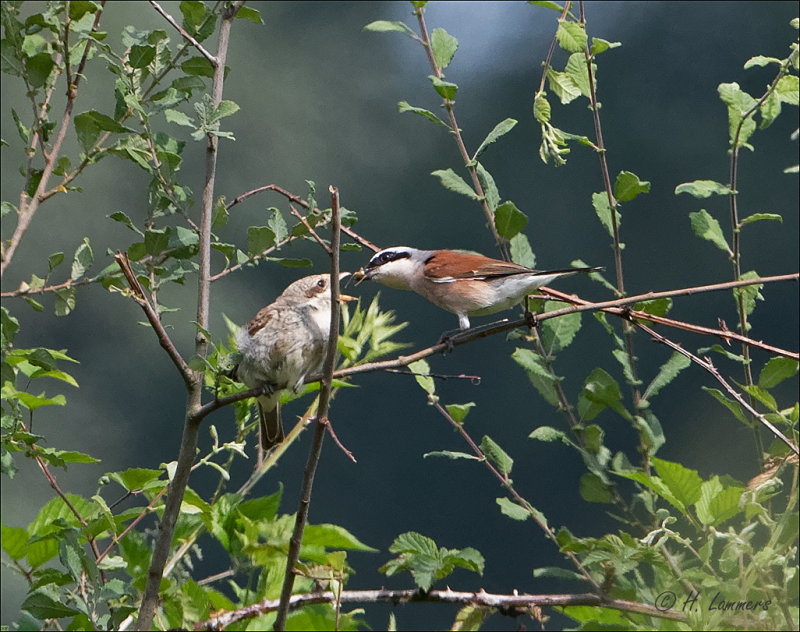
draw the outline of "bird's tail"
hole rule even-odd
[[[274,401],[270,398],[257,398],[260,420],[260,436],[261,446],[264,450],[268,450],[284,441],[285,436],[280,411],[280,405],[279,401]]]

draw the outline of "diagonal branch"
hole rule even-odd
[[[154,9],[166,19],[180,34],[184,38],[202,54],[211,64],[213,68],[216,68],[219,62],[216,57],[209,52],[192,36],[168,13],[154,0],[149,0]]]
[[[132,291],[132,297],[142,308],[157,337],[159,342],[175,365],[187,385],[191,384],[192,372],[170,338],[160,320],[156,311],[147,299],[142,287],[132,269],[128,255],[118,251],[114,257],[129,285]]]
[[[337,351],[340,312],[339,299],[339,256],[340,234],[339,199],[338,189],[329,186],[332,204],[331,261],[330,281],[331,301],[331,313],[329,339],[321,379],[317,423],[308,460],[304,472],[303,486],[294,528],[290,541],[282,590],[273,630],[280,631],[285,629],[291,595],[295,578],[295,567],[299,559],[303,535],[311,500],[311,492],[326,430],[329,425],[328,412],[332,386],[332,377]]]

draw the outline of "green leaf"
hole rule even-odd
[[[649,193],[650,189],[650,182],[646,181],[641,181],[634,173],[627,171],[622,171],[618,175],[614,185],[614,194],[618,201],[630,201],[642,193]]]
[[[752,110],[757,102],[753,97],[741,89],[737,83],[732,83],[723,83],[718,86],[718,92],[721,99],[728,107],[729,129],[729,136],[731,144],[737,142],[736,134],[741,123],[738,139],[738,146],[747,146],[747,142],[757,126],[751,114],[745,121],[743,118],[744,114]]]
[[[410,112],[424,117],[433,122],[446,127],[450,127],[433,113],[423,108],[412,106],[405,101],[400,101],[398,104],[398,112],[402,113],[405,112]]]
[[[462,423],[472,407],[477,405],[473,402],[462,404],[447,404],[446,408],[451,417],[458,423]]]
[[[605,370],[598,368],[592,371],[585,381],[583,390],[579,396],[578,411],[582,420],[588,421],[594,418],[607,407],[612,409],[627,420],[631,419],[630,413],[623,407],[618,383]]]
[[[71,273],[71,278],[73,281],[82,277],[93,262],[93,253],[87,236],[81,245],[77,249],[73,257]]]
[[[430,44],[435,64],[438,68],[443,69],[447,67],[451,61],[458,47],[458,40],[449,34],[442,28],[437,28],[432,31],[430,38]]]
[[[129,51],[128,60],[132,68],[140,69],[145,68],[152,62],[156,54],[156,47],[152,46],[133,45]]]
[[[476,172],[483,191],[486,202],[493,214],[495,212],[500,202],[500,197],[498,189],[493,177],[483,166],[479,161],[476,165]]]
[[[610,49],[620,47],[622,42],[610,42],[606,40],[601,38],[597,38],[593,37],[592,40],[591,50],[590,51],[592,55],[596,55],[606,51]]]
[[[800,98],[800,78],[795,75],[785,75],[778,80],[775,92],[779,100],[790,105],[797,106]]]
[[[758,66],[762,67],[767,65],[771,63],[781,64],[781,60],[777,58],[771,57],[766,57],[761,55],[757,55],[747,60],[744,65],[744,69],[748,69],[752,67]]]
[[[731,250],[721,228],[719,222],[708,213],[704,208],[699,211],[690,213],[691,226],[693,231],[697,236],[710,241],[720,249],[730,253]]]
[[[739,513],[739,504],[744,489],[737,486],[724,486],[716,475],[709,480],[703,482],[700,491],[700,496],[696,503],[697,516],[703,525],[718,525]]]
[[[761,388],[770,389],[774,387],[785,379],[792,377],[798,373],[798,361],[784,357],[772,357],[766,364],[759,375],[758,384]]]
[[[477,201],[478,197],[472,188],[458,175],[451,169],[449,168],[445,170],[436,170],[430,174],[439,178],[443,186],[448,189],[466,196]]]
[[[604,192],[597,192],[592,194],[592,203],[599,220],[611,237],[613,237],[614,233],[612,217],[612,210],[608,199],[608,195]],[[621,224],[621,215],[618,211],[615,215],[618,228]]]
[[[63,288],[55,291],[56,299],[54,310],[56,316],[63,316],[67,315],[75,308],[76,302],[76,287]]]
[[[567,445],[571,445],[571,442],[565,433],[562,431],[549,426],[540,426],[529,434],[529,438],[545,442],[559,441]]]
[[[545,124],[549,122],[551,118],[551,107],[546,97],[546,92],[537,92],[534,99],[533,110],[534,117],[537,122],[541,124]]]
[[[571,344],[581,327],[581,312],[575,312],[554,318],[543,320],[540,325],[540,330],[542,343],[547,354],[551,356],[558,353]],[[546,301],[544,305],[545,313],[562,308],[564,304],[557,301]]]
[[[423,454],[423,458],[434,457],[444,457],[448,458],[452,460],[463,459],[483,461],[477,456],[461,452],[450,451],[444,450],[446,451],[434,451]]]
[[[527,509],[512,501],[505,497],[496,498],[496,501],[499,506],[502,513],[507,516],[515,520],[522,521],[526,520],[531,517]]]
[[[700,387],[711,395],[730,410],[739,421],[749,426],[749,424],[738,402],[727,398],[720,390],[706,387]]]
[[[59,265],[63,262],[65,257],[63,252],[58,252],[50,255],[48,260],[48,264],[49,272],[51,272]]]
[[[522,231],[528,222],[527,216],[518,209],[514,203],[510,201],[506,201],[497,207],[494,217],[494,222],[499,235],[506,239],[511,239]]]
[[[686,507],[691,506],[701,497],[701,488],[702,480],[697,471],[687,468],[681,464],[660,459],[652,456],[652,462],[660,478],[674,496]]]
[[[49,586],[31,591],[22,604],[21,609],[26,611],[39,620],[54,619],[78,615],[79,611],[69,607],[63,603],[57,591],[50,593]]]
[[[712,195],[729,195],[731,191],[729,186],[710,180],[695,180],[695,181],[683,183],[675,187],[675,194],[687,193],[698,199],[706,198]]]
[[[435,393],[435,385],[434,380],[430,375],[430,366],[426,360],[422,359],[414,362],[408,365],[409,370],[413,373],[417,382],[423,390],[432,395]]]
[[[489,145],[493,143],[502,136],[506,134],[517,124],[517,120],[510,118],[506,118],[495,126],[480,145],[473,156],[473,161],[477,159]]]
[[[96,111],[88,111],[75,116],[74,123],[77,135],[82,147],[87,152],[92,149],[95,143],[103,131],[107,131],[113,133],[131,133],[134,131],[125,127],[106,115]]]
[[[37,89],[42,87],[46,84],[55,65],[50,53],[41,52],[31,56],[25,57],[23,61],[28,82],[33,89]]]
[[[534,269],[536,260],[528,239],[526,235],[519,233],[510,239],[510,254],[513,262]]]
[[[613,495],[609,487],[596,475],[592,473],[585,473],[581,476],[580,483],[580,494],[582,498],[588,502],[603,503],[611,503],[613,500]]]
[[[587,98],[591,97],[591,86],[586,59],[584,53],[573,53],[569,58],[565,67],[564,75],[581,94]],[[597,78],[596,73],[596,65],[592,63],[592,69],[596,87]]]
[[[267,222],[267,226],[271,229],[274,235],[274,241],[277,246],[288,237],[288,227],[279,209],[272,206],[269,210],[271,215]]]
[[[251,7],[245,6],[241,6],[236,15],[236,19],[247,19],[251,21],[255,24],[260,25],[264,24],[262,19],[258,10]]]
[[[587,45],[587,36],[583,25],[574,22],[560,21],[557,31],[556,37],[561,48],[571,53],[579,53],[584,51]]]
[[[265,226],[252,226],[248,228],[248,246],[247,251],[249,256],[257,256],[274,246],[275,240],[275,233],[269,228]]]
[[[165,119],[169,123],[174,123],[178,125],[189,127],[195,129],[196,125],[194,121],[191,117],[180,111],[168,108],[164,110]]]
[[[752,314],[756,305],[756,300],[764,300],[763,296],[759,293],[764,284],[754,284],[746,286],[734,288],[733,292],[737,300],[741,297],[745,313],[748,317]],[[759,277],[757,271],[750,271],[741,274],[739,280],[751,280]]]
[[[564,72],[557,71],[552,68],[547,68],[547,76],[550,89],[559,99],[562,104],[567,104],[571,102],[582,95],[582,90],[576,82],[573,77]],[[549,104],[548,106],[548,122],[549,120]],[[542,121],[538,121],[543,124],[547,122]]]
[[[181,70],[188,75],[202,76],[211,78],[214,74],[214,69],[209,60],[202,56],[198,56],[189,59],[181,64]]]
[[[642,397],[643,400],[648,400],[657,395],[660,390],[674,380],[681,371],[689,366],[691,362],[687,357],[675,351],[668,361],[661,366],[658,373],[651,383],[647,387]]]
[[[755,213],[739,221],[741,226],[743,226],[749,223],[765,220],[774,221],[778,221],[782,223],[783,219],[781,215],[777,214],[769,213]]]
[[[481,449],[486,455],[488,460],[496,466],[501,473],[507,476],[509,475],[513,466],[513,459],[495,442],[489,436],[484,435],[480,445]]]
[[[362,30],[377,32],[399,32],[407,35],[413,38],[417,38],[413,30],[402,22],[398,21],[393,21],[379,20],[370,23],[364,26]]]
[[[119,211],[106,216],[113,220],[124,224],[130,229],[135,232],[139,235],[143,237],[144,233],[135,226],[133,222],[126,213]]]
[[[368,552],[377,552],[378,550],[363,543],[357,538],[343,527],[332,524],[320,524],[316,525],[308,525],[303,534],[303,538],[302,542],[304,546],[322,546],[328,548],[354,550]]]
[[[558,395],[555,389],[555,383],[560,379],[547,368],[542,357],[528,349],[520,348],[516,348],[512,355],[512,359],[525,369],[529,379],[533,385],[546,401],[553,406],[557,405],[558,401]]]
[[[429,77],[436,92],[442,97],[449,100],[454,100],[457,93],[458,87],[455,83],[445,81],[433,75],[429,76]]]

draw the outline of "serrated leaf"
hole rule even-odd
[[[156,55],[156,49],[154,46],[144,45],[135,45],[130,48],[128,56],[128,61],[131,67],[137,69],[145,68],[152,62]]]
[[[55,290],[56,300],[54,310],[55,316],[63,316],[67,315],[75,308],[76,302],[76,296],[77,292],[75,286],[63,289]]]
[[[718,221],[709,214],[704,208],[699,211],[690,213],[691,226],[694,233],[703,239],[710,241],[720,249],[726,252],[731,252],[730,248]]]
[[[661,366],[657,375],[648,386],[641,399],[648,400],[657,395],[661,389],[675,379],[680,372],[691,364],[691,360],[682,354],[675,351],[668,361]]]
[[[451,61],[458,47],[458,40],[447,32],[442,28],[437,28],[432,31],[430,38],[430,44],[435,64],[438,68],[443,69],[447,67]]]
[[[541,124],[545,124],[549,122],[551,118],[551,107],[544,92],[537,92],[534,99],[533,110],[534,117],[537,122]]]
[[[770,389],[774,387],[782,381],[788,378],[792,377],[798,373],[798,361],[784,357],[772,357],[766,364],[759,375],[758,384],[761,388]]]
[[[461,452],[451,451],[446,450],[442,451],[434,451],[423,454],[423,458],[434,457],[443,457],[448,458],[454,460],[462,459],[475,460],[483,460],[476,456]]]
[[[450,168],[443,170],[436,170],[430,174],[439,178],[443,186],[448,189],[466,196],[477,201],[478,197],[472,188],[458,175],[451,169]]]
[[[269,210],[271,215],[267,222],[267,225],[274,234],[274,241],[277,246],[288,236],[288,227],[279,209],[272,206]]]
[[[680,502],[687,507],[695,503],[700,498],[702,480],[697,471],[686,467],[679,463],[663,460],[652,456],[652,462],[660,479]]]
[[[510,239],[509,245],[511,258],[514,263],[533,269],[535,268],[536,259],[526,235],[519,233]]]
[[[73,257],[71,272],[71,278],[73,281],[82,277],[93,262],[93,253],[87,236],[81,245],[76,250]]]
[[[592,203],[596,214],[601,223],[611,237],[613,237],[614,233],[612,213],[611,207],[609,203],[608,196],[605,192],[597,192],[592,194]],[[618,228],[621,224],[621,215],[618,211],[615,215]]]
[[[592,55],[596,55],[606,51],[607,50],[621,46],[621,42],[610,42],[604,39],[600,38],[593,37],[592,40],[591,50],[590,51]]]
[[[495,442],[487,435],[484,435],[480,445],[481,449],[486,455],[488,460],[495,465],[502,474],[509,475],[513,466],[513,459]]]
[[[476,170],[478,178],[482,188],[485,200],[490,210],[494,213],[500,202],[500,197],[498,189],[494,179],[490,173],[483,166],[479,161],[476,165]]]
[[[733,289],[734,295],[737,299],[741,296],[745,314],[748,316],[752,314],[755,308],[757,300],[764,300],[763,296],[759,293],[764,284],[754,284]],[[741,274],[739,280],[751,280],[759,277],[757,271],[750,271]]]
[[[109,218],[113,220],[124,224],[130,229],[135,232],[139,235],[143,237],[144,233],[135,226],[133,222],[127,214],[123,212],[119,211],[108,215]]]
[[[695,181],[683,183],[676,186],[675,190],[675,194],[687,193],[698,199],[706,198],[712,195],[729,195],[731,191],[729,186],[710,180],[695,180]]]
[[[582,498],[588,502],[603,503],[610,503],[613,499],[613,495],[609,487],[596,475],[592,473],[585,473],[580,477],[579,491]]]
[[[569,58],[565,67],[564,74],[579,91],[584,97],[590,98],[591,94],[591,85],[585,55],[582,53],[573,53]],[[592,70],[596,88],[597,79],[596,70],[596,65],[592,63]]]
[[[566,444],[570,445],[571,443],[566,434],[562,431],[549,426],[540,426],[529,434],[529,438],[532,439],[547,442],[559,441]]]
[[[540,331],[543,346],[549,357],[556,354],[571,344],[581,327],[581,312],[574,312],[550,319],[543,320],[540,325]],[[562,308],[563,304],[557,301],[546,301],[544,305],[545,313]]]
[[[721,99],[728,107],[729,129],[729,137],[731,143],[737,142],[739,146],[745,146],[749,138],[756,129],[756,125],[751,113],[747,119],[743,120],[744,114],[751,111],[757,103],[753,97],[741,89],[736,82],[723,83],[718,86],[718,92]]]
[[[586,47],[588,39],[584,27],[576,22],[560,21],[557,31],[556,37],[561,48],[571,53],[576,53],[583,52]]]
[[[512,501],[505,497],[496,498],[496,502],[499,506],[502,513],[507,516],[515,520],[522,521],[526,520],[531,517],[527,509]]]
[[[50,255],[48,259],[48,264],[49,272],[51,272],[59,265],[63,262],[65,257],[63,252],[58,252]]]
[[[579,397],[578,409],[581,419],[588,421],[594,418],[606,407],[610,408],[628,420],[632,417],[622,404],[619,386],[615,379],[603,369],[598,368],[593,370],[585,380],[584,387]]]
[[[720,390],[706,387],[700,387],[711,395],[731,411],[738,420],[749,426],[749,424],[738,402],[727,398]]]
[[[173,123],[195,129],[196,125],[194,121],[191,117],[180,111],[169,108],[164,110],[165,119],[169,123]]]
[[[477,159],[489,145],[493,143],[501,137],[506,134],[517,124],[517,120],[510,118],[506,118],[495,126],[480,145],[473,156],[473,161]]]

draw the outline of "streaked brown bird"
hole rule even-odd
[[[266,450],[284,441],[284,432],[280,411],[281,391],[288,389],[298,392],[303,385],[305,377],[320,370],[324,361],[330,333],[331,307],[330,274],[318,274],[299,279],[288,286],[274,302],[261,309],[252,320],[236,334],[235,341],[243,357],[236,369],[236,378],[251,388],[262,386],[263,393],[256,398],[259,411],[261,446]],[[340,295],[340,301],[355,300],[349,295]],[[340,279],[350,274],[343,271]]]

